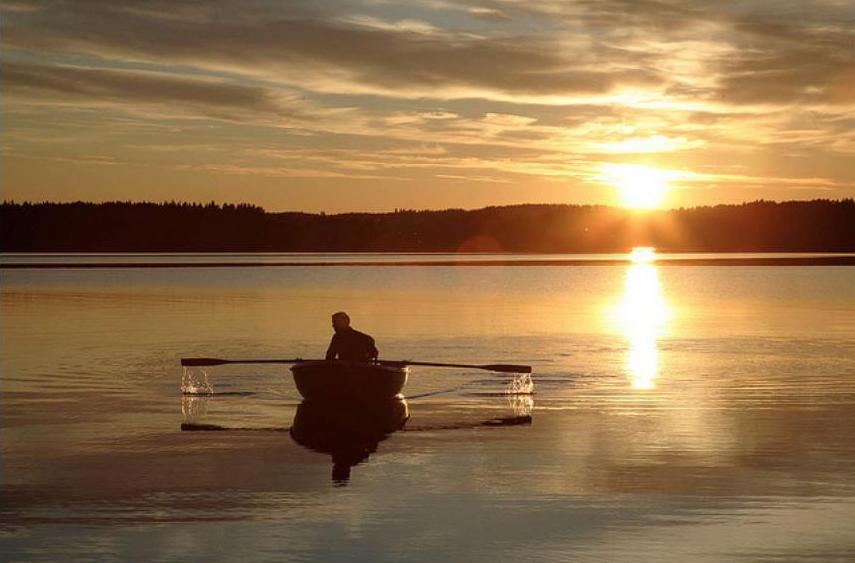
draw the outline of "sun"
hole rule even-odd
[[[648,166],[631,164],[607,164],[602,175],[603,181],[617,189],[622,206],[634,209],[656,209],[661,207],[670,188],[669,181],[672,175],[670,171]]]

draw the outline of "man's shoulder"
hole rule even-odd
[[[352,329],[355,337],[357,337],[361,339],[365,339],[369,340],[373,342],[375,340],[371,336],[363,332],[359,331],[355,329]]]

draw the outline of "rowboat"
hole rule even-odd
[[[508,364],[487,364],[483,365],[416,361],[409,360],[399,361],[378,360],[373,362],[358,362],[335,360],[305,360],[300,358],[278,359],[227,359],[202,357],[200,358],[181,358],[181,365],[185,368],[216,366],[228,364],[293,364],[291,369],[297,389],[306,400],[339,402],[344,401],[376,402],[399,396],[407,380],[409,371],[407,366],[421,366],[475,369],[506,373],[527,374],[532,372],[531,366]]]
[[[363,402],[376,402],[385,401],[399,396],[407,380],[409,371],[407,366],[391,363],[370,363],[334,360],[330,361],[304,361],[296,363],[291,368],[295,384],[300,394],[308,401],[333,402],[352,401]]]

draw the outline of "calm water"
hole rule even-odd
[[[159,268],[0,270],[2,327],[0,418],[0,546],[4,560],[111,559],[159,560],[476,561],[852,561],[855,555],[855,268],[847,266],[681,266],[659,262],[635,265],[428,267]],[[508,376],[474,370],[414,369],[405,391],[409,418],[403,429],[364,448],[367,458],[334,481],[331,455],[302,447],[287,430],[307,423],[305,408],[295,424],[300,402],[286,367],[221,366],[206,370],[214,396],[182,397],[180,357],[319,357],[330,337],[328,314],[343,309],[352,315],[356,327],[375,336],[382,358],[533,365],[535,396],[505,396]],[[182,432],[186,423],[230,428],[219,432]]]

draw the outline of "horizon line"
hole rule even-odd
[[[215,206],[222,209],[228,206],[257,208],[267,214],[299,214],[327,216],[360,214],[373,215],[382,215],[399,213],[460,211],[469,212],[501,208],[530,207],[558,207],[603,208],[616,210],[639,215],[646,215],[661,212],[723,207],[737,207],[747,205],[764,203],[781,204],[823,202],[836,203],[855,202],[855,198],[845,197],[839,198],[788,199],[780,200],[763,198],[738,202],[709,204],[692,206],[664,207],[652,209],[639,209],[617,205],[590,203],[537,203],[529,202],[486,205],[479,207],[410,208],[404,207],[396,207],[386,210],[363,211],[359,210],[338,211],[270,210],[258,204],[242,201],[241,202],[184,200],[165,200],[161,201],[145,200],[107,200],[97,201],[87,200],[51,201],[28,201],[3,200],[0,205],[36,206],[43,205],[114,205],[118,204],[131,205],[182,205]]]

